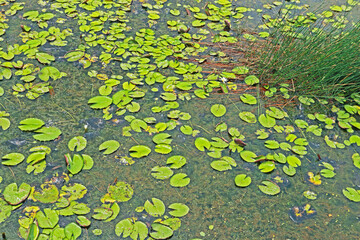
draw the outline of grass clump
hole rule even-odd
[[[270,84],[283,83],[288,83],[292,85],[297,95],[307,95],[321,97],[327,97],[348,96],[354,93],[360,92],[360,22],[352,26],[343,28],[338,28],[323,21],[309,21],[309,19],[304,19],[291,24],[279,24],[274,27],[270,35],[261,45],[259,68],[260,76]]]

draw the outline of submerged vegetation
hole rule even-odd
[[[135,240],[176,239],[258,239],[323,238],[330,235],[337,239],[356,239],[359,231],[358,206],[360,199],[360,134],[360,106],[358,62],[359,26],[342,14],[357,9],[359,3],[352,0],[329,6],[322,14],[307,13],[309,6],[296,0],[276,1],[264,4],[232,0],[194,1],[160,0],[66,0],[12,1],[0,0],[3,10],[0,14],[0,153],[0,231],[4,238],[36,240],[55,239],[130,239]],[[259,16],[265,21],[254,31],[247,30],[247,23],[259,23]],[[242,32],[236,31],[237,26],[243,26]]]

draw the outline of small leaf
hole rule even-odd
[[[23,131],[33,131],[37,129],[38,129],[44,125],[44,122],[42,120],[35,118],[28,118],[26,119],[25,119],[20,122],[19,129],[21,129]]]
[[[250,185],[251,183],[251,178],[245,174],[240,174],[235,177],[235,182],[236,186],[241,187],[246,187]]]
[[[19,153],[9,153],[11,154],[6,154],[6,155],[2,157],[2,164],[5,165],[10,166],[14,166],[22,162],[25,158],[23,154]]]
[[[226,107],[224,105],[220,104],[214,104],[211,108],[211,112],[214,116],[219,117],[223,116],[226,112]]]
[[[180,173],[173,175],[170,180],[170,185],[174,187],[183,187],[187,186],[190,182],[190,178],[188,178],[187,174],[183,173]]]
[[[165,212],[165,206],[163,202],[159,199],[155,198],[152,198],[152,203],[148,200],[145,202],[144,207],[146,212],[152,216],[157,217],[158,217],[162,216]]]
[[[61,130],[55,127],[43,127],[38,130],[34,131],[39,134],[37,134],[33,135],[33,138],[39,141],[50,141],[55,139],[60,136],[61,132]]]
[[[106,155],[113,153],[120,147],[120,143],[118,141],[114,140],[110,140],[103,142],[99,147],[99,151],[101,151],[105,149],[106,150],[102,153]]]
[[[170,211],[169,214],[175,217],[182,217],[186,215],[189,211],[189,207],[184,204],[180,203],[174,203],[169,206],[170,209],[173,209],[173,211]]]
[[[111,105],[113,99],[107,96],[96,96],[90,99],[89,98],[88,104],[92,104],[91,105],[90,107],[96,109],[100,109],[105,108]]]
[[[68,142],[68,149],[69,147],[70,151],[74,151],[76,147],[76,151],[78,151],[78,152],[82,150],[86,147],[87,143],[87,141],[84,137],[80,136],[77,136],[73,138]]]
[[[276,184],[270,181],[262,181],[262,184],[264,185],[258,185],[259,189],[264,193],[268,195],[275,195],[279,193],[280,193],[280,187]]]
[[[258,83],[259,83],[259,79],[254,75],[249,75],[251,76],[247,76],[244,80],[247,85],[254,85]]]
[[[137,145],[132,147],[129,149],[130,153],[131,151],[130,156],[133,157],[139,158],[144,157],[150,154],[151,153],[151,149],[148,147],[144,145]]]

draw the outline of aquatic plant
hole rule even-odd
[[[260,53],[259,62],[259,72],[263,83],[272,85],[286,83],[292,86],[296,95],[324,96],[328,97],[343,96],[347,97],[352,94],[360,91],[360,86],[359,82],[360,74],[360,61],[358,53],[358,47],[360,43],[360,26],[359,22],[350,27],[349,23],[345,28],[345,23],[338,25],[328,23],[327,19],[323,16],[315,17],[315,13],[307,16],[300,16],[296,17],[290,16],[285,16],[286,20],[273,23],[273,27],[270,31],[270,36],[265,40],[261,42],[259,48],[262,50],[256,52]]]

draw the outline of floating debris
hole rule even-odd
[[[290,219],[296,223],[300,223],[307,219],[309,219],[315,216],[316,216],[317,213],[315,209],[310,209],[311,207],[310,203],[305,205],[300,207],[295,206],[292,208],[291,208],[289,213]]]

